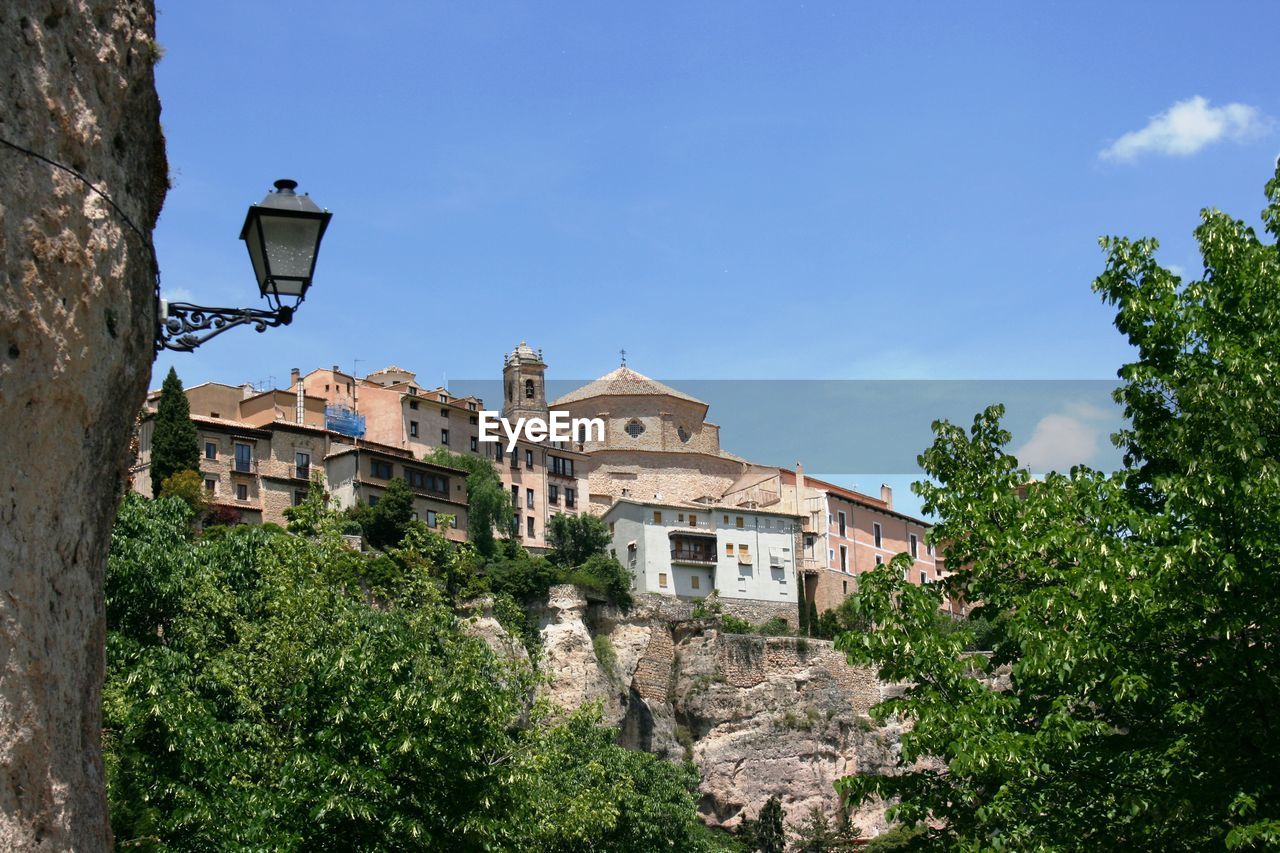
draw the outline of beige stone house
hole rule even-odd
[[[200,453],[200,472],[209,502],[229,517],[247,523],[287,523],[283,510],[304,500],[312,476],[322,479],[337,508],[345,508],[358,503],[375,504],[391,477],[403,477],[415,494],[415,514],[433,527],[442,513],[454,517],[453,526],[440,532],[453,539],[465,540],[467,518],[466,471],[419,462],[407,451],[326,429],[325,400],[306,394],[298,383],[291,392],[275,390],[257,393],[252,387],[206,383],[187,390]],[[133,468],[133,489],[150,496],[149,468],[154,409],[159,392],[152,392],[138,429],[138,458]]]

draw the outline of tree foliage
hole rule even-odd
[[[468,537],[480,555],[487,559],[495,557],[498,553],[498,543],[494,535],[495,529],[504,530],[509,526],[511,517],[511,499],[491,461],[485,457],[454,453],[442,446],[437,446],[424,457],[424,461],[467,471],[468,517]]]
[[[107,576],[108,655],[104,702],[109,797],[117,842],[122,848],[162,850],[607,850],[706,849],[694,807],[692,770],[614,745],[615,732],[599,724],[598,708],[555,719],[529,700],[538,676],[526,663],[496,657],[482,640],[463,632],[444,593],[440,566],[454,547],[434,532],[412,525],[398,548],[372,558],[344,548],[337,515],[320,519],[313,539],[246,526],[192,541],[188,536],[189,507],[175,499],[151,501],[127,496],[114,532]],[[376,606],[371,606],[368,587],[376,572],[382,572]]]
[[[861,842],[859,828],[849,821],[847,815],[841,815],[834,823],[820,807],[815,806],[810,808],[804,819],[792,829],[791,853],[838,853],[860,849]]]
[[[589,514],[568,515],[563,513],[557,513],[549,520],[546,531],[546,540],[552,551],[551,560],[560,566],[579,567],[593,557],[604,555],[610,542],[608,530],[603,520],[597,516]]]
[[[361,517],[361,521],[365,537],[371,547],[384,550],[398,545],[404,537],[414,517],[414,495],[404,479],[398,477],[390,480],[375,505],[364,510]]]
[[[1155,240],[1103,239],[1107,267],[1093,286],[1117,310],[1115,324],[1136,350],[1136,359],[1119,371],[1126,426],[1114,439],[1124,451],[1124,468],[1110,475],[1081,466],[1034,481],[1009,453],[999,405],[978,414],[968,431],[944,421],[934,425],[935,441],[920,460],[931,481],[916,485],[926,511],[941,518],[932,535],[947,546],[948,563],[968,567],[939,585],[915,586],[902,581],[905,555],[863,577],[852,607],[880,630],[845,634],[837,641],[854,661],[876,663],[883,678],[912,682],[905,695],[878,705],[877,715],[899,714],[915,724],[902,740],[900,775],[842,779],[841,790],[855,797],[901,798],[892,813],[907,825],[930,823],[930,843],[962,849],[1275,849],[1280,837],[1280,551],[1280,255],[1242,222],[1208,209],[1195,233],[1205,262],[1203,279],[1186,282],[1157,262]],[[980,603],[981,622],[941,631],[935,614],[945,593]],[[1267,187],[1266,231],[1280,234],[1280,170]],[[982,679],[994,667],[1008,667],[1011,687],[999,692]],[[970,653],[976,627],[987,633],[991,659]],[[923,756],[939,759],[942,766],[916,765]]]
[[[744,818],[739,827],[739,835],[749,849],[761,853],[785,853],[787,842],[787,834],[785,826],[786,813],[777,795],[770,797],[762,807],[755,819]]]
[[[186,470],[199,471],[199,457],[198,434],[190,416],[189,402],[175,369],[171,367],[163,383],[154,420],[151,444],[151,458],[149,468],[153,495],[160,496],[163,481],[175,473]]]
[[[197,516],[203,512],[207,505],[207,501],[202,477],[196,470],[184,469],[175,472],[164,479],[161,483],[158,497],[175,497],[187,504]]]

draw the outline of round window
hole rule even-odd
[[[645,430],[644,426],[638,419],[632,419],[625,427],[625,431],[633,438],[638,438]]]
[[[691,435],[683,426],[679,426],[677,431],[679,439],[684,443],[686,443],[691,439]]]

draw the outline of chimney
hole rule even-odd
[[[250,383],[244,383],[240,386],[242,391],[242,399],[247,399],[255,394],[254,386]]]
[[[340,366],[336,364],[332,367],[332,372],[336,373],[340,372]]]
[[[889,509],[893,509],[893,495],[892,488],[886,484],[882,484],[880,488],[880,497]]]
[[[795,468],[795,502],[794,510],[797,515],[804,515],[803,494],[805,487],[805,476],[802,463],[797,461]]]
[[[296,368],[291,368],[290,375],[291,383],[291,387],[298,384],[300,377],[300,369]]]

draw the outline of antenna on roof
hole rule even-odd
[[[621,364],[622,368],[626,366],[626,352],[625,348],[620,350]]]

